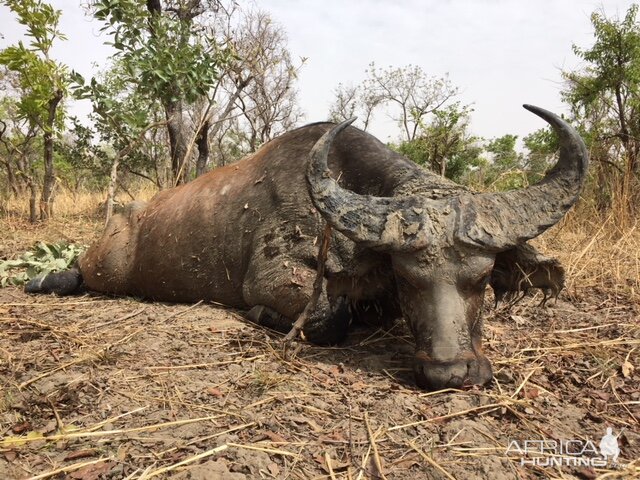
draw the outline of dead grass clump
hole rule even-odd
[[[104,206],[106,198],[106,191],[90,191],[82,189],[76,192],[59,186],[55,195],[53,208],[54,218],[93,217],[104,217]],[[3,215],[3,220],[28,219],[29,215],[28,208],[28,198],[10,196],[2,200],[5,206],[0,211]],[[124,205],[134,200],[148,200],[157,193],[157,188],[147,182],[125,192],[120,191],[116,197],[116,205]]]
[[[55,199],[54,208],[54,217],[46,222],[40,222],[33,224],[28,221],[28,203],[26,199],[13,197],[3,200],[5,204],[0,211],[0,259],[10,259],[17,258],[39,241],[50,243],[62,241],[68,243],[88,245],[101,234],[104,226],[104,201],[107,195],[102,192],[94,192],[82,191],[75,193],[65,189],[59,189]],[[117,200],[121,204],[125,204],[131,201],[132,197],[139,200],[148,200],[157,192],[154,188],[144,184],[131,195],[121,194]]]
[[[555,256],[560,260],[567,272],[566,291],[575,299],[589,297],[594,291],[605,292],[615,298],[632,300],[636,304],[640,303],[640,225],[636,222],[625,228],[620,227],[621,223],[619,216],[612,213],[605,216],[597,215],[584,207],[570,212],[562,222],[535,241],[545,253]]]

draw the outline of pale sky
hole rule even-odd
[[[560,100],[561,69],[572,69],[580,65],[572,52],[572,43],[586,48],[594,42],[589,16],[593,10],[602,9],[609,15],[623,16],[633,2],[625,0],[363,0],[260,0],[256,6],[269,12],[288,34],[290,50],[295,57],[308,57],[307,62],[300,73],[298,86],[300,104],[305,114],[305,122],[326,120],[336,84],[359,84],[365,77],[365,70],[372,61],[379,67],[417,65],[430,75],[441,76],[448,72],[452,82],[461,89],[459,100],[474,107],[472,118],[472,133],[489,138],[513,132],[521,137],[545,125],[538,118],[521,108],[522,103],[531,103],[559,113],[567,111]],[[102,43],[109,38],[99,33],[100,24],[87,17],[77,0],[53,0],[52,4],[62,11],[61,29],[68,37],[67,42],[59,42],[53,52],[57,59],[88,77],[98,68],[102,68],[111,50]],[[23,31],[6,7],[0,7],[0,49],[19,40]],[[398,132],[380,111],[370,131],[384,141],[395,140]],[[87,112],[87,107],[78,106],[71,110],[76,113]]]

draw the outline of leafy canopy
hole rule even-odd
[[[43,129],[48,128],[46,120],[48,112],[48,104],[55,92],[66,93],[67,78],[66,67],[51,58],[50,51],[55,39],[65,40],[67,38],[58,30],[61,11],[40,0],[0,0],[0,2],[8,7],[16,14],[18,22],[26,27],[26,36],[30,39],[27,45],[21,41],[0,51],[0,63],[18,74],[20,88],[24,93],[18,102],[17,115],[22,118]],[[64,109],[58,108],[56,112],[56,126],[61,127],[64,117]]]
[[[105,22],[105,26],[101,29],[113,37],[112,44],[124,68],[127,81],[137,86],[142,94],[171,102],[184,101],[191,103],[208,93],[217,83],[222,65],[234,58],[229,48],[221,48],[214,38],[203,38],[200,34],[203,30],[193,22],[193,18],[186,19],[159,13],[153,14],[148,11],[144,2],[133,0],[99,0],[94,2],[96,18]]]

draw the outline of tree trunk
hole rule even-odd
[[[29,219],[30,223],[35,224],[38,220],[37,197],[37,187],[33,178],[34,177],[28,177],[27,182],[30,193],[29,200]]]
[[[54,95],[49,101],[48,106],[47,122],[44,131],[44,177],[43,186],[40,209],[40,216],[41,220],[46,220],[53,216],[53,193],[55,185],[55,175],[53,161],[54,126],[57,107],[63,96],[62,90],[57,90]]]
[[[196,141],[198,149],[198,157],[196,167],[196,177],[198,177],[205,173],[205,172],[209,157],[209,144],[208,140],[209,138],[208,132],[209,133],[210,124],[208,120],[204,122],[201,128]]]
[[[187,132],[183,120],[183,106],[180,100],[170,100],[163,100],[169,138],[171,158],[171,167],[174,185],[185,183],[186,171],[185,167],[188,144]],[[150,14],[149,23],[149,31],[152,36],[156,36],[155,21],[162,15],[162,5],[160,0],[146,0],[146,7]],[[176,85],[172,85],[174,93],[179,93]],[[163,92],[168,95],[170,92]]]
[[[18,197],[20,192],[19,191],[17,183],[17,180],[12,168],[10,158],[5,163],[7,174],[7,180],[11,191],[14,196]]]
[[[38,220],[38,214],[37,193],[38,191],[35,179],[36,177],[33,166],[32,164],[31,166],[24,152],[20,152],[21,157],[18,161],[18,170],[17,174],[23,184],[29,191],[29,219],[30,223],[36,223]]]
[[[105,210],[105,225],[108,224],[111,217],[113,213],[113,209],[115,196],[117,185],[117,181],[118,169],[120,161],[120,157],[121,156],[117,155],[114,160],[111,170],[110,174],[110,178],[108,186],[106,203]]]
[[[171,167],[174,181],[174,185],[185,183],[186,176],[185,167],[188,144],[187,132],[183,120],[182,102],[170,101],[165,104],[165,109],[171,154]]]

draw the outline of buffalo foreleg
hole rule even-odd
[[[247,304],[252,306],[247,316],[250,321],[284,333],[288,333],[296,319],[303,312],[311,297],[316,272],[303,265],[295,266],[288,262],[283,262],[260,269],[251,269],[243,287],[243,293]],[[316,306],[302,330],[304,338],[312,343],[324,345],[337,343],[343,340],[346,335],[351,318],[347,303],[342,296],[331,300],[327,296],[324,284]]]
[[[302,334],[307,341],[319,345],[335,345],[345,338],[351,318],[347,304],[342,296],[332,304],[321,302],[312,313],[302,329]],[[252,322],[283,333],[289,332],[296,320],[284,316],[273,309],[264,305],[256,305],[245,315]]]

